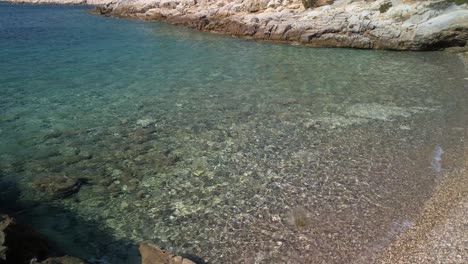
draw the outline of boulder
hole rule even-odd
[[[34,182],[34,186],[40,191],[52,197],[57,199],[61,199],[66,198],[78,192],[82,186],[88,182],[88,180],[84,178],[75,178],[58,175],[51,175],[53,176],[41,177],[37,178]]]
[[[162,249],[158,246],[153,244],[148,243],[144,243],[139,246],[140,253],[142,257],[142,264],[195,264],[195,262],[180,256],[176,256],[169,253]]]
[[[38,263],[39,264],[84,264],[88,263],[78,258],[69,256],[62,256],[64,257],[59,257],[49,258],[43,261]]]

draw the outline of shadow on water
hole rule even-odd
[[[20,201],[21,192],[13,181],[2,179],[0,175],[0,213],[12,216],[18,223],[32,226],[36,230],[47,237],[51,245],[51,256],[69,255],[78,257],[86,260],[90,263],[141,263],[141,258],[139,254],[137,245],[131,241],[119,239],[111,235],[110,232],[97,222],[88,220],[60,206],[50,203],[26,202]]]

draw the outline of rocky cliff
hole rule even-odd
[[[43,3],[89,4],[100,6],[98,12],[102,14],[151,20],[161,20],[183,25],[200,30],[218,32],[255,39],[294,42],[315,46],[328,47],[346,47],[376,49],[415,50],[431,50],[454,46],[466,46],[468,41],[468,0],[428,0],[424,1],[404,0],[377,0],[373,1],[351,0],[10,0],[14,2]]]
[[[23,4],[53,4],[74,5],[95,5],[97,6],[109,4],[113,1],[111,0],[0,0],[1,1]]]

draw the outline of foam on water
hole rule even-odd
[[[439,146],[438,145],[435,149],[433,154],[432,157],[431,165],[435,173],[438,175],[440,174],[442,167],[442,163],[441,165],[442,160],[442,156],[444,153],[443,149]]]

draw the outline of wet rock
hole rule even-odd
[[[447,48],[445,51],[452,53],[468,53],[468,44],[467,46],[461,47],[455,47]]]
[[[74,178],[63,176],[59,176],[55,175],[53,176],[41,177],[35,180],[34,185],[37,189],[56,199],[63,199],[68,197],[76,193],[80,190],[83,185],[88,183],[88,180],[84,178]]]
[[[73,185],[75,181],[74,179],[68,177],[62,176],[57,176],[53,175],[55,176],[49,176],[36,178],[34,181],[34,186],[39,190],[43,192],[49,193],[55,193],[58,189]]]
[[[145,143],[145,142],[150,140],[153,136],[153,135],[156,131],[157,130],[153,127],[154,128],[139,128],[137,129],[133,132],[129,134],[129,138],[133,141],[139,144]]]
[[[55,132],[51,132],[43,136],[44,141],[45,140],[48,140],[58,138],[62,136],[62,133],[57,131],[53,131]]]
[[[156,121],[153,119],[147,118],[143,118],[145,119],[141,119],[137,120],[136,124],[144,128],[149,127],[149,126],[154,124]]]
[[[173,255],[167,252],[156,245],[147,243],[142,243],[139,248],[142,259],[142,264],[194,264],[196,263],[184,257]]]
[[[136,195],[138,199],[142,199],[145,198],[146,194],[145,191],[139,190],[141,191],[138,191]]]
[[[7,263],[30,263],[31,260],[36,259],[41,260],[46,258],[50,250],[49,244],[45,238],[29,226],[18,224],[10,217],[3,214],[0,218],[0,263],[3,259]]]
[[[88,263],[78,258],[69,256],[62,256],[64,257],[59,257],[49,258],[43,261],[38,263],[39,264],[84,264]]]

